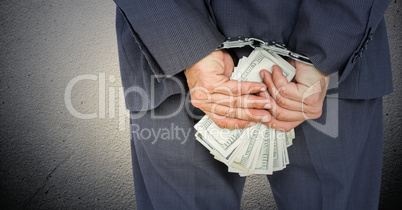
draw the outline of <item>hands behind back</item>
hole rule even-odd
[[[321,116],[323,103],[329,81],[328,77],[314,67],[297,61],[292,60],[291,63],[296,69],[296,75],[293,82],[288,82],[283,75],[281,70],[278,66],[274,66],[272,74],[265,70],[260,71],[264,83],[230,80],[234,65],[232,58],[226,51],[219,50],[213,52],[184,71],[190,91],[192,104],[208,115],[219,127],[233,129],[249,127],[255,125],[258,121],[276,130],[289,131],[307,119],[315,119]],[[269,93],[265,90],[268,86]]]

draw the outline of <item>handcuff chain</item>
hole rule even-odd
[[[291,51],[286,48],[285,45],[281,45],[277,43],[273,42],[268,43],[260,39],[254,38],[242,38],[240,37],[236,40],[232,40],[230,37],[218,47],[217,50],[224,49],[237,48],[241,48],[247,46],[249,46],[255,49],[256,47],[260,47],[272,53],[275,53],[284,56],[288,57],[306,64],[313,65],[309,58],[305,56]]]

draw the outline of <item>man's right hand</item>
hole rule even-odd
[[[184,71],[190,91],[192,104],[196,107],[200,109],[210,117],[219,127],[232,129],[243,128],[255,125],[257,121],[265,123],[271,120],[271,116],[266,109],[271,108],[270,100],[260,96],[252,95],[262,91],[266,91],[266,87],[264,83],[230,80],[234,65],[231,56],[225,51],[220,50],[213,52]]]

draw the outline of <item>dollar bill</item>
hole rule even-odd
[[[275,171],[283,170],[289,162],[287,147],[292,146],[292,141],[295,137],[294,129],[285,133],[268,127],[260,123],[252,127],[243,129],[221,129],[207,116],[205,116],[194,126],[197,131],[196,138],[204,147],[206,147],[215,158],[228,166],[228,172],[238,173],[241,176],[247,176],[253,174],[271,174]],[[247,57],[240,59],[230,79],[241,81],[245,81],[262,82],[259,72],[264,68],[272,73],[272,66],[277,65],[281,68],[284,76],[291,82],[295,74],[295,69],[286,61],[278,55],[269,52],[261,48],[257,48]]]

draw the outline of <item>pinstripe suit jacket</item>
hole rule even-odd
[[[327,74],[337,74],[339,78],[336,88],[331,90],[337,92],[340,98],[359,99],[367,99],[379,97],[392,92],[392,84],[390,58],[384,16],[389,0],[295,0],[291,1],[275,0],[264,1],[224,0],[175,0],[157,1],[115,0],[118,9],[116,23],[121,73],[123,86],[126,91],[126,106],[133,111],[147,110],[157,106],[169,96],[180,92],[186,80],[182,71],[212,52],[228,37],[252,37],[284,44],[291,50],[308,56],[319,70]],[[235,49],[233,54],[240,56],[249,53],[251,49]]]

